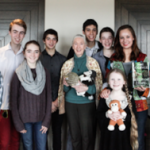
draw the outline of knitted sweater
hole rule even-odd
[[[43,91],[40,95],[35,95],[31,93],[26,91],[21,84],[16,74],[16,72],[14,75],[12,79],[10,96],[11,108],[13,120],[16,130],[20,132],[21,130],[25,129],[24,127],[24,123],[28,123],[26,122],[33,123],[42,121],[42,125],[49,128],[51,116],[51,102],[52,100],[51,95],[51,91],[50,76],[46,70],[46,82],[45,87]],[[36,76],[36,72],[35,69],[32,69],[33,74]]]
[[[70,87],[64,86],[64,90],[66,93],[66,94],[65,98],[67,102],[79,104],[91,103],[95,101],[93,100],[89,100],[88,97],[78,96],[75,89]],[[82,72],[88,71],[88,68],[86,66],[86,58],[85,51],[84,54],[80,57],[76,57],[78,56],[74,55],[74,64],[75,64],[73,69],[72,72],[74,72],[78,74],[78,75],[82,75],[84,73]],[[92,85],[88,87],[87,93],[92,94],[92,95],[96,93],[96,89],[95,85]]]

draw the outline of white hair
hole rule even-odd
[[[81,38],[85,41],[84,42],[86,46],[86,42],[84,36],[80,34],[76,34],[78,35],[75,35],[73,39],[72,44],[73,45],[75,39],[77,38]]]

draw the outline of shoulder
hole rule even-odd
[[[100,51],[103,47],[102,44],[98,41],[97,40]]]
[[[65,66],[66,66],[70,64],[70,63],[74,63],[74,57],[70,58],[69,60],[65,61],[66,62],[62,65]]]
[[[61,58],[64,62],[66,59],[66,57],[58,52],[57,50],[56,52],[60,59]]]
[[[98,63],[96,59],[89,56],[87,56],[87,62],[91,64],[89,65],[98,65]]]
[[[0,48],[0,53],[3,53],[9,49],[9,44],[8,44],[5,46]]]
[[[140,52],[137,58],[137,61],[144,61],[144,60],[147,56],[147,55],[141,52]]]

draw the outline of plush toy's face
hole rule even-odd
[[[119,110],[121,106],[120,102],[117,100],[112,100],[109,105],[110,109],[114,112],[120,111]]]
[[[113,112],[117,112],[119,109],[118,103],[113,103],[109,106],[111,106],[111,109]]]

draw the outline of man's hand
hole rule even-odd
[[[52,109],[51,107],[52,111],[51,110],[52,113],[56,111],[58,107],[58,98],[56,98],[56,100],[52,102]]]

